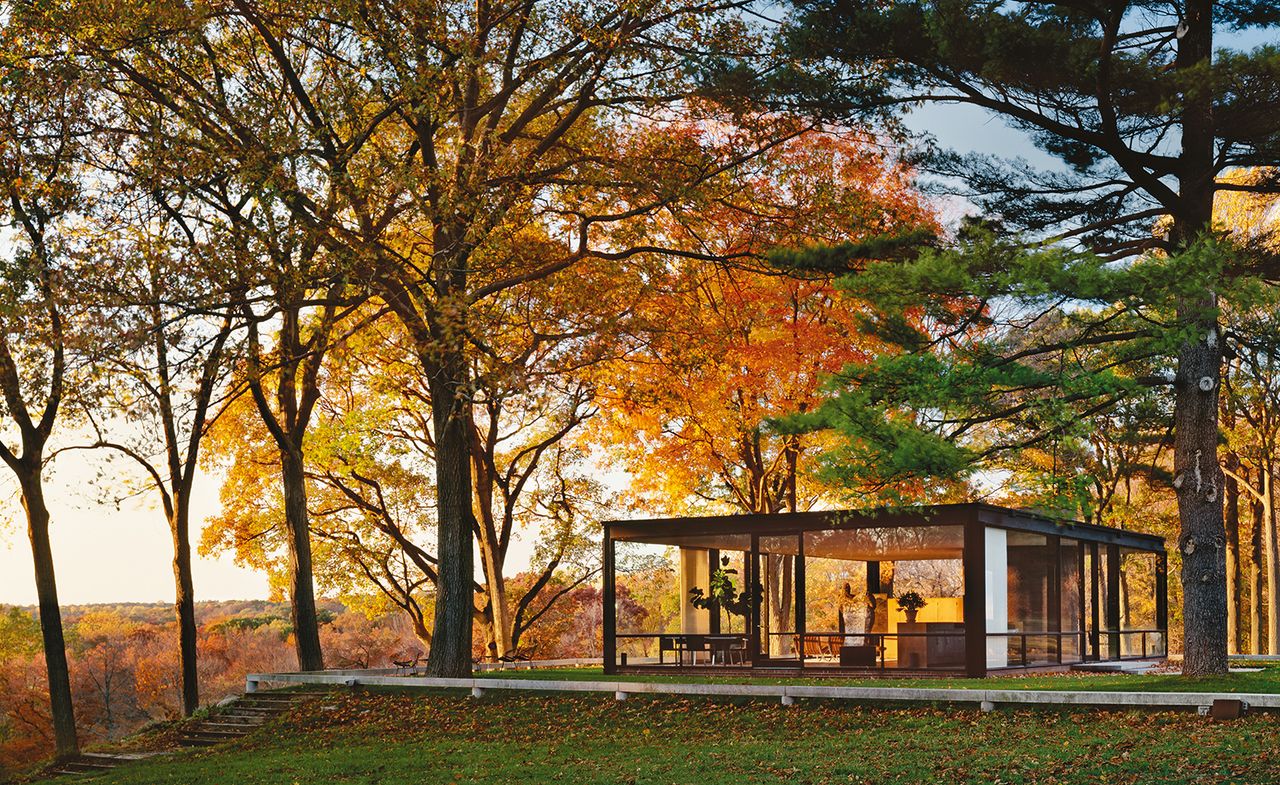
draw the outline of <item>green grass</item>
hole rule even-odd
[[[1254,673],[1235,673],[1224,676],[1197,678],[1185,678],[1176,674],[1133,675],[1123,674],[1071,673],[988,677],[984,679],[938,677],[920,678],[771,678],[736,675],[717,676],[698,674],[649,675],[643,674],[605,675],[600,667],[490,671],[476,674],[476,678],[498,678],[558,680],[725,683],[761,684],[802,684],[848,686],[983,689],[1067,690],[1177,692],[1280,693],[1280,665],[1268,665]]]
[[[882,710],[816,700],[785,709],[772,701],[687,699],[672,697],[635,698],[619,703],[603,695],[549,696],[505,692],[473,702],[454,692],[400,690],[333,694],[227,748],[134,764],[93,780],[101,785],[346,784],[377,785],[450,783],[684,785],[731,785],[785,783],[1030,783],[1037,785],[1084,783],[1280,783],[1280,715],[1255,715],[1233,723],[1214,723],[1193,714],[1022,712],[1013,713],[926,709]]]

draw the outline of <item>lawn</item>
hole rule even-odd
[[[321,698],[243,741],[219,749],[133,765],[93,780],[102,785],[305,783],[380,785],[398,783],[625,783],[629,785],[783,783],[1237,783],[1280,783],[1280,715],[1255,715],[1233,723],[1214,723],[1193,714],[1006,712],[925,709],[881,710],[824,702],[805,702],[786,709],[773,701],[636,698],[620,703],[601,695],[554,696],[499,694],[476,701],[440,691],[364,691]]]
[[[937,677],[917,678],[769,678],[738,675],[712,676],[700,674],[644,675],[637,674],[605,675],[600,667],[491,671],[475,674],[479,678],[547,679],[658,682],[734,683],[753,684],[805,684],[841,686],[990,689],[1189,692],[1280,693],[1280,664],[1268,664],[1259,671],[1200,678],[1185,678],[1175,673],[1145,675],[1097,673],[1069,673],[989,677],[984,679]]]

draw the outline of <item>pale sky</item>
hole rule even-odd
[[[60,455],[44,485],[51,513],[51,540],[61,604],[168,601],[173,600],[172,546],[167,524],[154,493],[124,502],[118,511],[113,503],[104,503],[92,487],[95,460],[82,451]],[[0,487],[0,603],[30,605],[36,602],[31,551],[16,485],[6,467],[0,466],[4,476]],[[228,556],[213,559],[193,556],[193,578],[197,600],[266,599],[268,592],[266,575],[237,567]],[[197,543],[204,520],[218,511],[218,487],[213,477],[198,476],[193,498],[193,543]]]

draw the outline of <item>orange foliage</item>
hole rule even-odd
[[[180,666],[174,645],[176,622],[155,620],[155,612],[166,615],[171,611],[162,605],[123,610],[113,607],[65,611],[71,675],[79,731],[84,745],[122,737],[150,723],[178,718],[181,714]],[[53,753],[46,675],[36,627],[34,640],[25,629],[21,641],[8,634],[11,620],[31,617],[19,608],[0,616],[0,782]],[[206,704],[243,692],[245,673],[296,670],[297,664],[284,608],[254,615],[212,615],[199,604],[196,612],[202,616],[198,642],[200,690]],[[414,647],[414,637],[400,615],[374,618],[348,611],[339,613],[322,628],[323,644],[335,667],[384,667]]]
[[[640,304],[646,325],[643,349],[610,368],[600,384],[610,402],[606,409],[609,430],[602,436],[611,455],[622,459],[634,475],[634,499],[652,513],[723,507],[759,512],[776,512],[791,506],[810,507],[830,492],[807,478],[808,458],[820,436],[786,437],[769,428],[772,420],[812,408],[823,398],[823,379],[876,348],[861,333],[857,303],[839,294],[828,279],[799,280],[763,269],[678,258],[666,265],[657,295]],[[756,162],[755,170],[735,180],[736,190],[700,207],[697,223],[672,219],[666,229],[674,243],[720,257],[756,258],[774,247],[851,241],[936,225],[926,205],[910,186],[910,172],[892,163],[866,136],[810,131]]]

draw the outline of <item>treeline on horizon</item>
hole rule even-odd
[[[1280,422],[1280,259],[1274,197],[1280,193],[1280,50],[1229,48],[1231,32],[1280,29],[1280,8],[1253,0],[1080,4],[792,0],[767,20],[750,3],[366,2],[50,3],[0,0],[0,425],[0,456],[18,484],[34,559],[48,726],[57,757],[75,755],[84,635],[59,609],[48,495],[70,493],[46,467],[75,453],[101,467],[103,497],[150,497],[173,537],[174,617],[166,646],[183,716],[206,704],[192,551],[223,552],[269,575],[274,596],[287,598],[293,667],[320,670],[336,658],[322,596],[367,619],[394,617],[426,653],[432,675],[466,676],[475,660],[587,645],[560,626],[596,622],[599,521],[607,517],[734,510],[761,513],[982,499],[1166,535],[1172,547],[1171,616],[1187,675],[1226,674],[1229,650],[1280,651],[1280,566],[1273,484]],[[1012,125],[1058,164],[1040,172],[1021,160],[948,152],[900,122],[910,105],[940,101],[974,104]],[[220,478],[221,512],[201,527],[189,508],[199,476]],[[685,599],[651,595],[618,602],[663,624]],[[935,194],[962,197],[973,214],[945,225]],[[604,479],[621,470],[631,482],[622,492]]]
[[[83,603],[60,606],[63,620],[74,622],[87,613],[102,612],[113,613],[132,621],[156,624],[173,622],[173,602],[129,602]],[[195,615],[198,623],[205,624],[212,620],[235,618],[277,618],[288,621],[290,614],[288,603],[265,600],[198,600],[194,603]],[[6,605],[0,604],[0,608],[7,612],[9,608],[16,608],[38,620],[38,605]],[[345,608],[336,601],[321,601],[320,608],[337,613]]]

